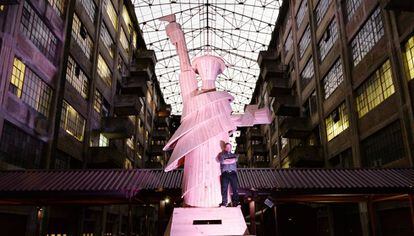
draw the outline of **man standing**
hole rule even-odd
[[[219,154],[218,159],[220,163],[221,173],[221,185],[222,203],[218,206],[230,206],[227,202],[227,195],[228,185],[230,184],[233,192],[232,197],[232,206],[236,206],[239,205],[238,187],[237,172],[237,165],[238,155],[231,152],[232,146],[230,143],[226,143],[224,151]]]

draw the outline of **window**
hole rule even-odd
[[[339,107],[334,110],[325,120],[326,128],[327,138],[328,142],[338,135],[348,128],[349,124],[348,113],[344,102]]]
[[[322,62],[333,46],[336,41],[338,37],[338,31],[336,22],[335,17],[330,23],[327,28],[318,44],[318,46],[320,61]]]
[[[99,147],[108,147],[109,145],[109,139],[102,134],[100,134],[99,139]]]
[[[358,114],[360,118],[362,117],[385,100],[387,98],[392,95],[395,91],[392,79],[392,75],[390,62],[388,59],[374,74],[357,89],[357,95],[356,99],[357,107]]]
[[[361,142],[362,161],[364,166],[369,167],[379,167],[394,161],[401,159],[405,156],[404,151],[404,143],[400,140],[403,140],[400,123],[401,122],[397,121],[382,129],[378,131],[372,135]]]
[[[81,2],[87,14],[91,21],[92,22],[96,21],[95,20],[96,10],[96,6],[93,0],[81,0]]]
[[[89,84],[89,80],[85,74],[80,68],[80,67],[74,60],[70,55],[68,58],[67,70],[66,75],[66,79],[81,95],[84,99],[87,99],[88,97]]]
[[[133,29],[131,19],[127,10],[126,6],[124,4],[122,14],[122,18],[123,18],[125,23],[128,28],[128,33],[129,31],[130,35]]]
[[[129,43],[125,32],[123,28],[121,26],[120,42],[122,46],[122,47],[127,53],[129,50]]]
[[[343,80],[343,71],[342,66],[341,59],[338,59],[323,79],[323,86],[324,98],[327,99],[337,88],[342,82]]]
[[[68,103],[64,100],[62,106],[61,122],[60,124],[61,128],[65,130],[68,134],[72,135],[75,138],[80,141],[83,141],[85,125],[85,119]]]
[[[302,0],[302,1],[297,14],[296,17],[296,22],[298,29],[302,23],[307,10],[307,0]]]
[[[407,76],[409,80],[410,80],[414,78],[414,36],[412,36],[407,42],[404,47],[404,50],[403,54],[405,67],[407,71]]]
[[[352,168],[353,166],[352,154],[352,150],[350,148],[346,150],[333,157],[329,160],[330,165],[334,168]]]
[[[97,113],[102,115],[103,116],[108,116],[109,112],[109,105],[104,98],[101,93],[97,90],[95,90],[94,101],[94,109]]]
[[[313,62],[312,57],[311,57],[306,64],[302,72],[301,73],[300,77],[301,89],[303,90],[309,83],[312,79],[314,75],[314,66]]]
[[[363,2],[360,0],[345,0],[345,4],[347,17],[348,21],[352,18],[354,14],[361,4]]]
[[[317,102],[316,91],[314,90],[308,98],[303,105],[303,113],[304,117],[309,117],[317,113]]]
[[[286,55],[292,48],[293,43],[292,34],[290,30],[288,34],[288,35],[284,44],[284,49]]]
[[[55,10],[59,16],[63,16],[64,15],[65,7],[65,0],[48,0],[49,4],[51,5],[54,10],[55,8]]]
[[[364,57],[384,35],[384,29],[379,7],[378,6],[371,15],[367,21],[362,27],[351,42],[353,62],[355,67]]]
[[[91,38],[88,33],[86,28],[82,22],[80,20],[76,14],[74,14],[73,21],[72,31],[72,35],[75,40],[76,41],[87,58],[90,59],[93,43]]]
[[[114,47],[115,45],[113,40],[104,22],[102,22],[101,26],[100,37],[102,42],[105,46],[109,52],[110,56],[113,57],[114,55]]]
[[[306,28],[306,29],[300,40],[299,45],[299,51],[300,57],[301,59],[303,55],[307,48],[308,48],[311,38],[310,26],[308,25]]]
[[[31,70],[23,64],[23,62],[16,58],[14,60],[9,90],[11,92],[21,99],[25,103],[46,117],[48,117],[52,94],[52,90],[46,83]]]
[[[325,15],[330,4],[330,0],[320,0],[317,5],[315,10],[315,14],[316,20],[317,25],[320,25],[319,24],[322,20]]]
[[[42,168],[42,158],[44,155],[45,147],[45,143],[40,140],[33,137],[29,135],[22,130],[18,128],[10,123],[6,121],[4,124],[0,144],[0,160],[4,161],[11,164],[19,167],[32,169],[33,168]]]
[[[113,4],[111,0],[104,0],[104,6],[106,10],[108,16],[112,23],[115,30],[119,29],[118,28],[118,18],[117,13]]]
[[[52,32],[41,19],[27,1],[25,1],[23,7],[21,22],[20,28],[23,34],[32,41],[35,46],[50,60],[53,62],[57,52],[57,48],[58,40],[56,36]]]
[[[110,87],[112,83],[112,75],[110,70],[107,64],[101,55],[99,53],[97,65],[97,70],[98,74],[105,83]]]

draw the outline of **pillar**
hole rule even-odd
[[[255,213],[255,201],[253,200],[252,199],[249,203],[250,222],[250,230],[251,232],[249,233],[255,235],[256,234],[256,230]]]

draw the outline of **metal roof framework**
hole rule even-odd
[[[221,57],[225,60],[227,68],[223,74],[219,76],[216,85],[219,90],[228,91],[235,97],[232,106],[234,113],[243,113],[245,104],[249,104],[259,75],[260,69],[256,62],[259,52],[267,49],[272,34],[282,1],[276,0],[236,0],[232,1],[220,0],[197,0],[193,1],[165,0],[132,0],[141,29],[148,48],[155,51],[158,59],[156,67],[156,74],[166,102],[172,105],[172,114],[182,114],[182,103],[178,81],[179,69],[179,61],[174,47],[169,41],[165,32],[166,23],[158,20],[160,17],[171,14],[176,14],[177,22],[181,24],[184,32],[190,56],[190,59],[208,53]]]

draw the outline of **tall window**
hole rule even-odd
[[[323,61],[333,46],[336,41],[338,37],[338,31],[336,22],[335,17],[330,23],[327,28],[318,44],[319,55],[320,61]]]
[[[121,26],[120,42],[122,46],[122,47],[127,53],[129,50],[129,44],[127,36],[123,28]]]
[[[395,92],[395,90],[392,79],[391,65],[388,59],[379,69],[375,71],[373,75],[360,86],[357,90],[357,98],[356,96],[357,109],[359,117],[362,117],[370,111],[381,103]]]
[[[114,55],[114,41],[110,35],[110,34],[104,22],[102,22],[101,27],[100,36],[101,40],[109,52],[110,56],[113,57]]]
[[[414,36],[412,36],[407,42],[404,47],[404,50],[403,54],[405,67],[407,71],[407,76],[409,80],[410,80],[414,78]]]
[[[352,18],[354,14],[361,4],[363,2],[360,0],[345,0],[345,4],[347,17],[348,21]]]
[[[55,8],[55,10],[59,16],[63,16],[64,15],[65,7],[65,0],[48,0],[49,4],[51,5],[54,10]]]
[[[66,80],[79,92],[84,99],[87,99],[88,97],[89,84],[89,80],[85,74],[80,68],[80,67],[74,60],[70,55],[68,59],[68,60],[66,76]]]
[[[52,94],[52,89],[39,77],[29,68],[19,59],[15,58],[14,60],[12,73],[10,82],[9,91],[16,95],[18,97],[22,99],[22,101],[46,117],[48,117]]]
[[[318,26],[319,24],[322,20],[325,15],[330,4],[330,0],[319,0],[319,1],[316,7],[315,12],[316,22]]]
[[[345,103],[343,103],[333,111],[325,120],[326,128],[327,138],[328,142],[341,133],[349,127],[349,122],[348,113],[346,108]]]
[[[311,37],[310,26],[308,25],[301,38],[299,44],[299,51],[300,57],[301,59],[304,53],[308,47],[310,43]]]
[[[103,116],[108,116],[109,114],[109,105],[106,101],[101,93],[97,90],[95,90],[94,107],[94,109],[97,113],[102,115]]]
[[[63,101],[62,108],[61,121],[60,125],[62,129],[64,129],[67,133],[71,135],[75,138],[80,141],[83,141],[85,125],[85,120],[70,104],[65,101]]]
[[[298,29],[302,23],[304,19],[304,17],[306,13],[308,5],[307,4],[307,0],[302,0],[300,7],[296,16],[296,22]]]
[[[324,98],[327,99],[337,88],[343,81],[343,71],[342,66],[341,59],[338,59],[323,79],[323,86]]]
[[[377,7],[359,31],[354,38],[351,43],[354,66],[356,66],[384,35],[384,31],[383,24],[381,16],[380,8]]]
[[[35,46],[50,60],[53,62],[57,52],[58,39],[41,19],[39,16],[30,5],[27,1],[25,1],[23,7],[21,22],[20,28],[23,34],[32,41]]]
[[[101,55],[99,53],[97,65],[97,70],[98,74],[105,83],[110,87],[112,83],[112,74],[107,64]]]
[[[284,49],[286,55],[292,48],[293,43],[292,34],[291,30],[290,30],[287,37],[285,42],[284,45]]]
[[[3,127],[2,134],[0,142],[0,160],[11,164],[19,167],[32,169],[33,168],[42,168],[42,159],[45,155],[45,143],[38,139],[29,135],[22,130],[17,127],[6,121]]]
[[[371,167],[379,167],[394,161],[401,159],[405,156],[404,151],[404,144],[402,141],[403,139],[401,131],[401,126],[399,120],[378,131],[361,142],[362,161],[364,166]]]
[[[125,5],[123,7],[122,13],[122,17],[128,28],[127,30],[131,35],[132,29],[133,31],[131,19],[129,15],[128,11]]]
[[[118,18],[117,13],[114,6],[112,2],[112,0],[103,0],[104,2],[104,6],[106,10],[106,12],[109,18],[112,23],[115,30],[119,29],[118,28]]]
[[[314,66],[313,62],[312,57],[311,57],[306,64],[302,72],[301,73],[300,77],[301,89],[303,90],[309,83],[312,79],[314,75]]]
[[[74,14],[73,21],[72,31],[72,35],[88,59],[90,59],[91,54],[92,50],[93,44],[92,40],[85,26],[80,20],[76,14]]]
[[[95,21],[96,11],[96,6],[93,0],[80,0],[82,4],[83,5],[86,12],[92,23],[93,22]]]

